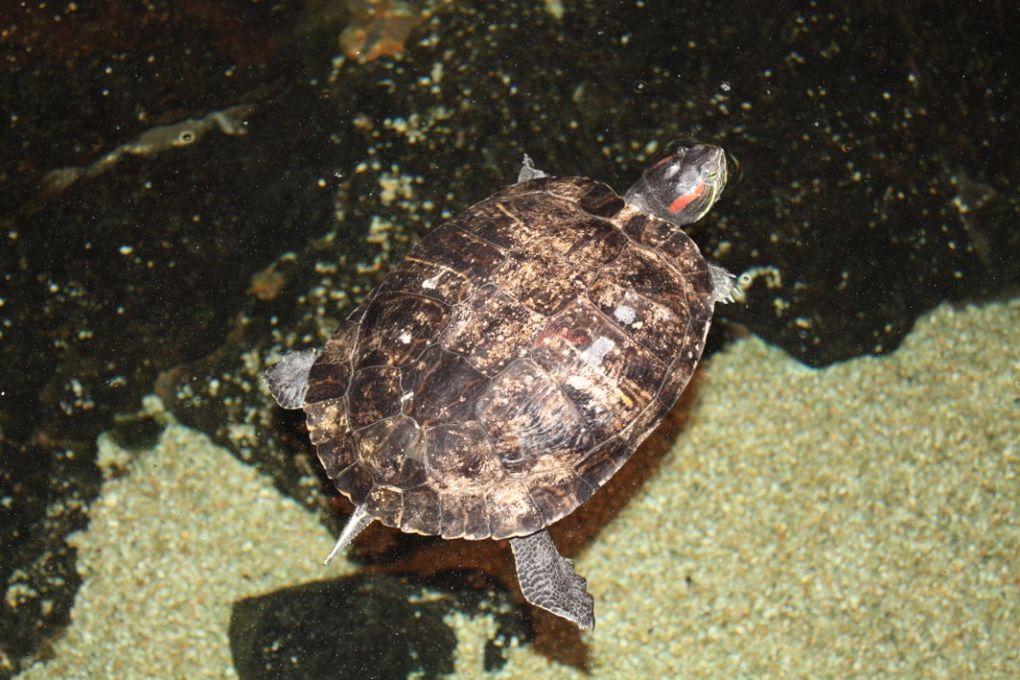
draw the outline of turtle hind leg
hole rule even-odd
[[[281,407],[287,409],[300,409],[304,404],[310,370],[317,357],[317,352],[313,350],[288,353],[276,364],[263,373],[263,379],[273,396]]]
[[[594,600],[586,589],[586,581],[574,571],[572,561],[560,556],[547,530],[542,530],[528,536],[509,539],[515,559],[517,575],[524,598],[532,604],[570,621],[582,628],[591,630],[594,626]]]
[[[328,565],[337,555],[345,551],[353,541],[374,519],[365,511],[364,505],[358,505],[349,519],[329,554],[325,559],[324,564]]]

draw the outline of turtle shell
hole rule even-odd
[[[339,327],[311,368],[304,408],[311,437],[324,468],[339,490],[383,524],[409,532],[470,539],[528,536],[575,510],[616,472],[673,405],[690,378],[701,355],[714,306],[710,269],[692,240],[679,228],[629,205],[606,185],[587,178],[543,178],[516,184],[479,203],[430,232]]]

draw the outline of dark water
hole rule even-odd
[[[4,360],[0,380],[0,573],[6,590],[28,584],[31,597],[0,600],[0,676],[45,651],[66,625],[80,579],[65,535],[84,526],[102,481],[95,462],[95,436],[115,425],[129,441],[151,442],[151,424],[120,420],[154,391],[180,420],[227,444],[231,424],[256,422],[271,407],[256,387],[255,357],[320,341],[428,228],[513,180],[525,151],[550,173],[594,176],[622,190],[674,141],[708,141],[725,147],[739,169],[718,206],[691,234],[711,260],[753,276],[745,304],[721,310],[712,347],[744,333],[756,334],[812,367],[895,349],[920,315],[943,302],[1013,296],[1020,276],[1017,118],[1018,9],[1007,2],[905,6],[859,3],[584,2],[544,3],[455,2],[403,6],[381,1],[262,3],[194,1],[0,7],[0,108],[4,113],[0,207],[3,229],[0,340]],[[275,414],[250,461],[336,529],[324,482],[316,486],[298,418]],[[418,547],[401,542],[391,561]]]

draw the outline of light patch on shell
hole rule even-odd
[[[636,316],[636,310],[632,307],[627,305],[621,304],[614,311],[614,318],[621,323],[628,326],[634,323]]]
[[[606,355],[615,347],[615,343],[607,337],[601,336],[592,342],[581,354],[581,358],[587,365],[598,367]]]
[[[410,331],[405,330],[398,338],[401,343],[405,345],[410,344],[413,338],[413,337]]]
[[[434,289],[437,287],[441,274],[437,274],[434,276],[429,278],[422,281],[421,285],[423,289],[430,290]]]

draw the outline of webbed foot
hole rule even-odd
[[[509,539],[515,559],[518,578],[524,598],[532,604],[570,621],[582,628],[591,630],[594,626],[594,599],[586,590],[586,580],[575,572],[572,561],[560,556],[547,529],[528,536]]]

